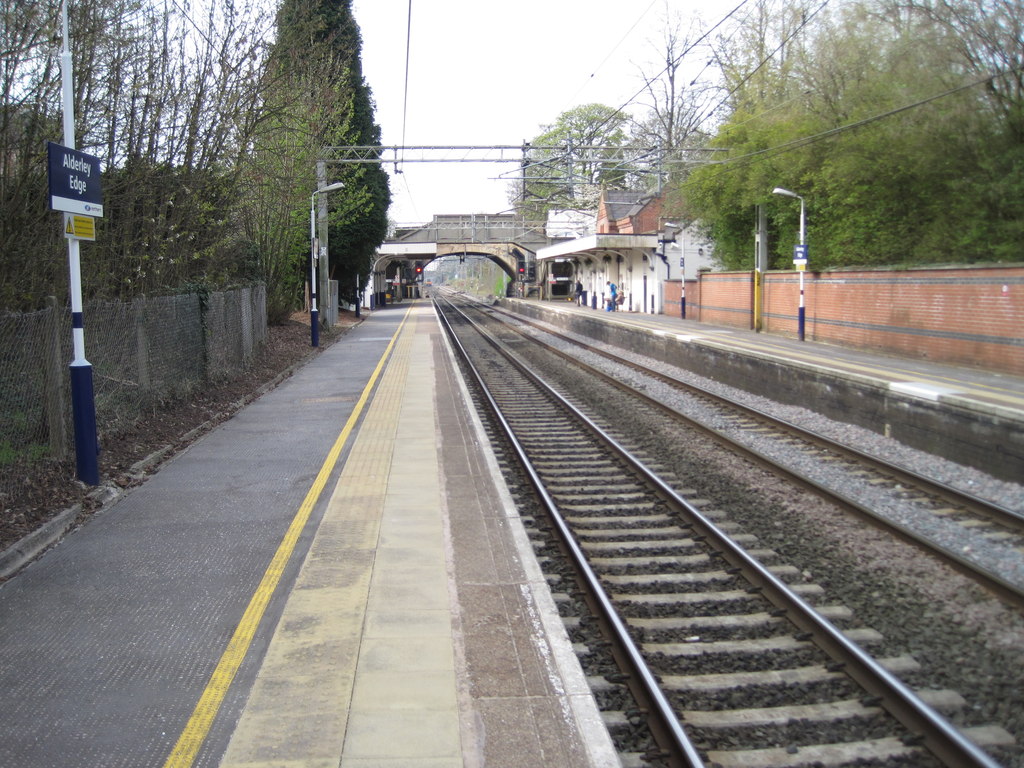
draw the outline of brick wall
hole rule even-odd
[[[740,327],[748,329],[752,327],[753,317],[753,278],[751,272],[723,272],[719,273],[701,273],[697,282],[701,285],[698,291],[687,290],[687,318],[691,318],[691,305],[693,312],[692,317],[706,323]],[[690,297],[691,293],[695,294],[693,301]]]
[[[641,234],[647,234],[659,232],[661,225],[661,220],[662,202],[660,198],[655,198],[650,201],[639,213],[632,218],[631,225],[631,229],[632,233]]]
[[[664,281],[663,295],[664,303],[664,314],[680,318],[682,313],[681,302],[680,280]],[[701,284],[699,280],[686,280],[686,319],[699,319],[700,295]]]
[[[805,339],[869,349],[932,361],[975,366],[1024,375],[1024,267],[980,267],[966,268],[826,272],[805,274]],[[742,328],[752,328],[753,283],[750,272],[702,273],[697,288],[687,284],[687,319]],[[797,272],[771,272],[764,277],[763,331],[796,336],[799,283]],[[678,282],[666,284],[666,313],[678,307]]]
[[[649,234],[659,232],[661,225],[661,214],[663,203],[662,198],[650,198],[642,208],[634,215],[615,220],[611,219],[607,204],[602,194],[596,216],[596,232],[604,234]]]

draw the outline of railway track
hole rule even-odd
[[[913,675],[916,662],[907,655],[876,659],[863,649],[886,645],[880,633],[858,625],[844,606],[830,604],[822,588],[722,520],[725,510],[703,509],[674,490],[672,480],[631,454],[610,431],[586,416],[521,365],[506,347],[460,313],[444,321],[494,416],[552,522],[538,521],[537,530],[550,526],[557,534],[558,547],[569,556],[584,600],[611,643],[611,653],[622,671],[594,684],[599,694],[615,698],[619,685],[626,684],[637,703],[632,709],[606,714],[613,734],[641,720],[654,741],[624,759],[627,764],[706,766],[906,765],[998,766],[981,748],[1007,746],[1013,739],[997,725],[958,730],[944,717],[965,705],[953,691],[913,692],[898,676]],[[578,589],[569,585],[565,599],[572,600]],[[549,546],[537,541],[543,555]]]
[[[1024,609],[1024,587],[985,567],[959,548],[959,542],[939,541],[920,532],[897,515],[885,514],[805,472],[808,465],[839,467],[877,496],[886,492],[898,497],[900,504],[912,508],[919,514],[937,516],[978,536],[1001,542],[1008,547],[1024,548],[1024,515],[913,471],[858,450],[757,409],[734,402],[706,388],[664,373],[626,356],[592,346],[523,317],[488,307],[487,313],[503,316],[516,324],[508,327],[526,336],[523,325],[562,343],[560,348],[534,335],[527,336],[537,345],[585,369],[588,376],[599,377],[619,389],[645,399],[649,405],[699,431],[737,453],[844,508],[942,559],[1009,603]],[[714,426],[682,414],[655,398],[633,390],[630,385],[565,350],[567,345],[659,381],[714,411]],[[802,455],[797,469],[778,456],[792,456],[796,451]],[[782,448],[773,450],[772,441]]]

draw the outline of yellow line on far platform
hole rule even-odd
[[[163,768],[190,768],[205,740],[230,686],[246,654],[267,606],[278,584],[302,531],[306,524],[362,411],[411,312],[410,306],[391,339],[341,432],[329,452],[304,500],[300,506],[262,578],[242,618],[219,661],[190,718],[165,763]]]

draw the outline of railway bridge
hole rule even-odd
[[[523,268],[523,274],[531,275],[535,268],[536,251],[550,242],[545,234],[543,222],[530,222],[513,214],[463,214],[459,215],[437,215],[427,224],[398,227],[393,236],[379,247],[368,290],[371,306],[385,303],[387,294],[409,296],[415,291],[416,266],[424,267],[433,260],[447,256],[474,256],[487,258],[499,266],[512,278],[517,278]]]

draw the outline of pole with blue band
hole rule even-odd
[[[798,329],[798,340],[805,341],[805,307],[804,274],[807,263],[806,220],[806,211],[804,197],[784,188],[777,187],[772,190],[773,194],[799,199],[800,204],[799,243],[794,250],[794,264],[799,274],[799,299],[797,323]]]
[[[84,324],[82,305],[80,254],[80,244],[77,238],[72,237],[68,241],[73,348],[73,359],[70,365],[70,378],[76,457],[77,478],[88,485],[99,485],[98,446],[92,366],[85,357]],[[66,148],[75,149],[75,124],[73,94],[72,58],[69,46],[68,17],[68,0],[63,0],[62,7],[63,44],[61,59],[64,141]]]

